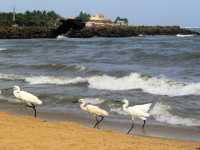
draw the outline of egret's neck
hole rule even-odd
[[[81,108],[84,109],[85,109],[86,105],[85,101],[84,103],[83,101],[80,105]]]
[[[16,94],[20,92],[20,90],[16,89],[12,92],[15,94],[16,92]]]
[[[123,110],[126,111],[127,111],[128,105],[129,105],[127,101],[126,103],[123,104]]]

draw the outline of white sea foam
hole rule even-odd
[[[130,75],[118,78],[110,76],[105,75],[101,76],[96,76],[88,78],[89,87],[91,88],[109,90],[125,90],[140,89],[148,93],[160,95],[176,96],[191,95],[199,95],[200,93],[200,83],[194,83],[186,84],[167,79],[163,77],[160,78],[156,77],[149,77],[143,76],[138,73],[131,73]]]
[[[165,105],[161,103],[156,103],[153,108],[149,111],[150,114],[156,121],[173,125],[191,126],[200,126],[200,120],[199,120],[192,118],[184,118],[171,113],[170,114],[171,107],[167,105]],[[112,107],[111,106],[110,111],[121,115],[128,115],[127,113],[122,110],[122,107]]]
[[[199,120],[192,118],[185,118],[175,115],[174,116],[171,112],[170,114],[171,107],[167,105],[165,105],[161,103],[156,103],[153,108],[150,112],[150,113],[155,119],[156,120],[160,122],[163,122],[174,125],[193,126],[200,126],[200,120]]]
[[[24,77],[20,75],[8,74],[1,74],[0,72],[0,79],[7,80],[24,80]]]
[[[178,37],[193,37],[195,35],[193,34],[186,34],[188,35],[180,34],[175,35]]]
[[[30,83],[31,84],[56,84],[60,85],[71,84],[75,84],[85,82],[87,82],[87,80],[81,77],[71,78],[60,77],[44,76],[33,76],[31,77],[27,77],[25,80],[25,81]]]
[[[95,104],[101,104],[106,100],[99,98],[94,98],[91,97],[87,98],[83,98],[86,103]]]
[[[0,51],[6,51],[8,49],[6,48],[0,48]]]
[[[172,80],[168,79],[164,77],[154,77],[144,76],[138,73],[131,73],[130,75],[122,77],[115,77],[106,75],[86,77],[77,77],[71,78],[67,77],[41,76],[32,76],[26,77],[18,75],[6,74],[0,74],[0,79],[9,80],[23,80],[31,84],[49,84],[66,85],[71,84],[88,83],[88,87],[100,90],[109,90],[113,91],[124,90],[132,90],[139,89],[143,91],[144,92],[153,94],[158,95],[167,95],[172,97],[174,96],[195,95],[200,95],[200,82],[194,83],[185,83]]]
[[[59,35],[55,38],[58,40],[63,40],[67,38],[67,37],[63,35]]]
[[[80,65],[76,65],[75,68],[80,71],[85,71],[87,68],[84,66]]]

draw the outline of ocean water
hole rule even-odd
[[[59,112],[76,111],[80,111],[78,99],[82,98],[86,98],[88,102],[101,106],[110,112],[112,117],[122,119],[126,115],[121,109],[121,105],[120,101],[125,98],[129,100],[132,105],[136,104],[153,103],[153,106],[150,111],[151,115],[151,123],[165,125],[189,127],[200,127],[200,36],[187,37],[165,36],[146,36],[142,37],[116,38],[98,38],[80,39],[76,38],[48,39],[32,39],[0,40],[0,89],[11,87],[14,85],[19,85],[25,90],[33,93],[38,96],[44,103],[40,108],[41,111]],[[10,102],[10,97],[2,96],[0,100],[0,106]]]

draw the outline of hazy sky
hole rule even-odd
[[[195,27],[200,25],[200,0],[0,0],[0,11],[11,11],[14,6],[18,12],[21,11],[37,9],[44,10],[54,10],[61,15],[65,17],[70,16],[74,16],[78,14],[82,10],[87,12],[91,14],[95,14],[96,12],[100,12],[109,18],[114,19],[118,16],[123,17],[127,17],[132,25],[133,24],[158,25],[172,25],[191,26]]]

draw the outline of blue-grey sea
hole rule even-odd
[[[18,84],[23,90],[28,91],[38,96],[44,102],[39,111],[50,112],[55,112],[80,111],[78,99],[82,98],[86,98],[88,102],[98,105],[109,111],[112,117],[117,118],[124,118],[121,116],[126,115],[122,110],[120,101],[124,99],[128,99],[132,105],[136,104],[153,103],[153,107],[150,111],[151,117],[150,119],[152,123],[165,125],[189,127],[200,127],[200,36],[179,37],[175,36],[143,36],[139,37],[117,38],[90,38],[86,39],[72,38],[46,39],[26,39],[0,40],[0,89],[11,87]],[[1,106],[7,103],[11,103],[8,97],[1,97],[0,104]]]

